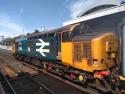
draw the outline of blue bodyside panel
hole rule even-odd
[[[35,47],[34,46],[36,53],[36,55],[40,58],[50,60],[56,60],[56,38],[54,37],[48,37],[46,38],[42,38],[42,39],[45,43],[49,43],[49,45],[45,45],[41,50],[43,49],[44,50],[50,50],[48,52],[44,52],[42,53],[44,54],[40,53],[41,52],[36,50],[41,48],[41,46],[37,46],[36,44],[41,42],[39,40],[39,38],[35,43]]]
[[[27,41],[26,43],[27,39],[28,38],[19,38],[21,39],[17,39],[16,42],[17,42],[19,46],[18,45],[17,53],[24,55],[26,55],[27,51]]]
[[[19,43],[19,46],[17,50],[17,53],[30,57],[35,57],[42,60],[56,60],[56,38],[54,37],[45,37],[47,38],[37,39],[27,40],[26,38],[18,39],[15,41]],[[36,45],[41,43],[40,39],[41,40],[46,44],[46,43],[49,45],[42,45],[44,44],[38,45]],[[39,48],[39,52],[38,50]],[[42,47],[43,46],[45,47]]]

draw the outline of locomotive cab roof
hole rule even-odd
[[[73,42],[85,41],[89,41],[93,39],[103,35],[107,33],[107,32],[92,32],[94,33],[82,34],[81,34],[77,36],[72,39]],[[110,32],[109,32],[108,33],[112,33]]]

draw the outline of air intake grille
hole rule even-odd
[[[92,54],[91,50],[92,52],[91,47],[91,42],[86,42],[82,43],[74,43],[73,48],[73,62],[81,62],[83,58],[86,58],[88,60],[88,64],[91,64]]]
[[[85,43],[83,43],[83,58],[89,58],[87,59],[91,58],[91,53],[92,55],[91,50],[91,43],[89,42]]]
[[[81,61],[81,55],[82,57],[81,51],[82,51],[81,47],[81,43],[76,43],[78,44],[74,44],[73,57],[73,62]]]

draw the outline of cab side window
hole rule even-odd
[[[63,32],[62,37],[62,42],[70,42],[71,40],[70,36],[70,32]]]

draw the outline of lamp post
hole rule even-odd
[[[2,48],[4,37],[5,36],[0,36],[1,40],[0,44],[0,48]]]
[[[0,36],[1,37],[1,41],[3,44],[4,36]]]

